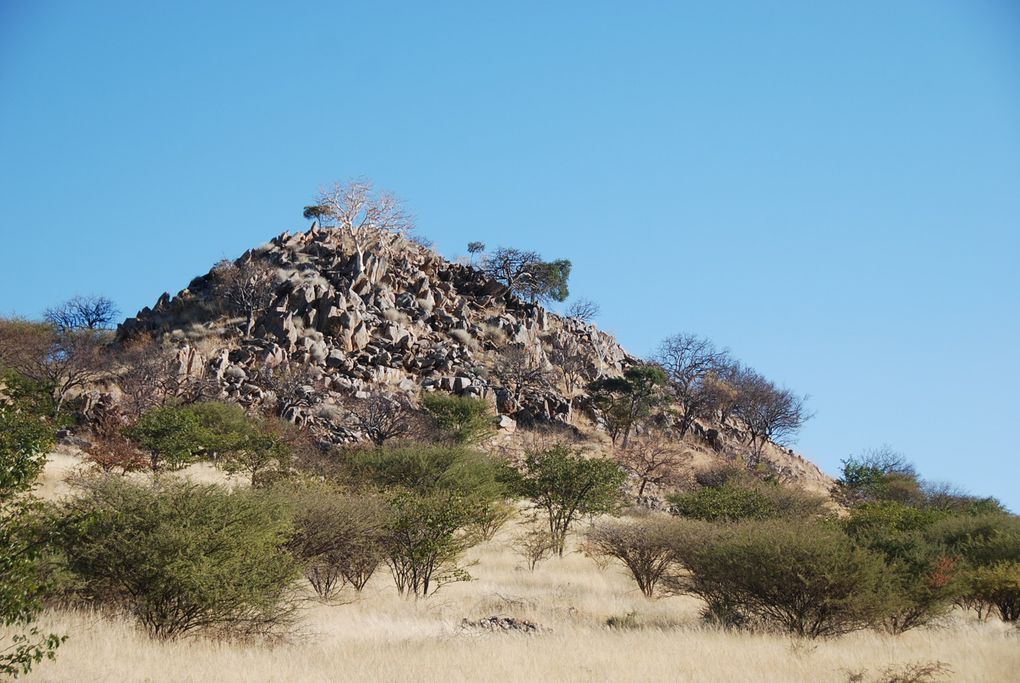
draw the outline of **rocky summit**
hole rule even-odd
[[[248,406],[278,399],[280,377],[289,377],[299,396],[281,411],[290,420],[311,426],[337,442],[359,440],[365,436],[345,420],[344,404],[377,396],[416,403],[422,392],[438,391],[487,399],[499,417],[500,431],[513,431],[518,424],[560,424],[597,432],[600,422],[588,408],[587,383],[600,378],[618,376],[641,360],[627,353],[612,336],[579,319],[561,316],[520,297],[470,264],[449,262],[429,248],[402,235],[380,231],[360,236],[357,242],[341,230],[313,226],[309,231],[283,234],[196,279],[175,296],[166,295],[119,326],[118,337],[124,342],[143,335],[175,346],[182,373],[204,378],[219,396]],[[774,469],[804,483],[828,481],[816,466],[784,449],[770,446],[764,455]],[[719,452],[742,439],[738,424],[698,424],[692,430],[706,453]],[[226,269],[243,273],[240,290],[233,298],[222,288]],[[257,272],[268,273],[268,286],[260,303],[258,293]],[[246,297],[247,315],[231,302]]]
[[[146,308],[119,326],[118,335],[124,340],[143,333],[179,344],[181,358],[193,372],[206,372],[219,383],[225,396],[246,404],[266,398],[260,380],[270,370],[298,366],[323,389],[316,402],[338,401],[353,394],[376,392],[411,395],[436,390],[489,399],[499,414],[528,421],[569,421],[573,397],[550,381],[541,387],[523,386],[518,393],[500,385],[491,373],[497,354],[509,348],[520,349],[531,366],[555,372],[558,359],[569,358],[584,379],[618,375],[637,359],[627,354],[613,337],[582,321],[558,316],[534,303],[523,301],[470,265],[448,262],[430,249],[399,235],[377,234],[360,253],[339,230],[314,227],[305,233],[281,234],[266,245],[245,253],[235,263],[239,268],[258,263],[273,268],[275,281],[270,303],[259,312],[251,334],[245,334],[243,322],[229,319],[230,309],[217,293],[217,268],[196,279],[174,297],[164,294],[153,308]]]

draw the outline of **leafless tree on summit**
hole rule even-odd
[[[317,219],[322,227],[334,227],[341,230],[352,240],[356,253],[356,276],[364,270],[364,251],[367,241],[367,232],[378,231],[404,234],[414,229],[414,219],[404,208],[396,196],[388,192],[376,192],[369,181],[351,181],[346,183],[335,183],[331,186],[321,188],[313,205],[305,207],[304,216],[310,219]]]

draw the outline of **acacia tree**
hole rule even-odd
[[[686,435],[695,420],[708,416],[714,408],[714,387],[710,380],[712,374],[728,363],[728,354],[726,350],[717,349],[711,341],[692,334],[681,333],[668,338],[661,343],[655,360],[665,369],[669,379],[669,388],[677,400],[675,426],[681,439]]]
[[[612,521],[600,523],[587,534],[585,553],[596,558],[616,558],[627,567],[645,598],[652,598],[659,582],[676,563],[677,525],[675,521],[661,516],[651,516],[632,522]]]
[[[529,269],[529,276],[522,281],[519,290],[520,294],[534,302],[564,302],[569,296],[568,282],[572,266],[571,261],[564,259],[559,259],[554,261],[535,264]]]
[[[739,382],[739,399],[735,412],[746,427],[751,451],[748,463],[749,467],[756,467],[760,462],[765,443],[770,442],[782,445],[794,436],[811,416],[805,405],[806,397],[802,397],[785,388],[780,388],[753,370],[746,369],[741,375]]]
[[[545,262],[537,252],[500,247],[484,258],[481,264],[482,272],[506,286],[510,292],[535,301],[564,301],[569,294],[567,285],[571,269],[570,261],[563,259]]]
[[[277,286],[277,273],[273,267],[262,261],[255,260],[250,257],[239,262],[222,261],[213,269],[217,282],[216,290],[232,311],[246,317],[245,334],[252,335],[257,317],[269,307],[275,298]]]
[[[151,410],[143,415],[123,433],[149,455],[149,467],[154,474],[166,469],[181,470],[197,458],[200,454],[213,448],[213,436],[203,425],[199,416],[187,407],[166,406]]]
[[[90,330],[108,329],[116,318],[120,316],[120,311],[111,299],[103,296],[91,295],[84,296],[78,295],[57,306],[49,308],[44,312],[44,319],[61,330],[92,329]]]
[[[364,270],[364,250],[368,233],[375,231],[405,235],[414,228],[413,218],[394,195],[388,192],[376,192],[369,181],[351,181],[346,183],[335,183],[331,186],[320,188],[314,205],[305,207],[304,217],[318,219],[321,226],[338,228],[351,239],[356,253],[355,277]]]
[[[486,247],[485,243],[478,241],[472,241],[468,243],[467,248],[471,258],[471,264],[474,265],[474,260],[476,255],[484,253]]]
[[[616,511],[621,495],[621,489],[625,476],[619,466],[610,460],[601,458],[588,459],[562,446],[555,446],[546,450],[526,455],[524,472],[507,471],[510,488],[520,495],[529,498],[535,506],[545,514],[553,548],[559,555],[563,555],[566,536],[572,525],[579,517]]]
[[[666,401],[661,389],[666,381],[666,373],[656,365],[638,365],[627,369],[622,377],[603,378],[588,385],[594,407],[602,414],[614,446],[619,436],[623,437],[622,447],[626,448],[633,428],[637,423],[650,415],[654,409]]]

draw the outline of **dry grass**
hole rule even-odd
[[[627,576],[615,564],[603,569],[577,552],[543,562],[533,573],[506,544],[519,530],[513,522],[493,540],[471,553],[473,581],[444,587],[435,596],[416,602],[398,598],[387,573],[379,572],[361,596],[344,595],[345,604],[308,603],[300,635],[284,645],[224,643],[193,639],[172,643],[153,642],[127,622],[84,613],[53,612],[44,616],[41,626],[70,634],[55,663],[45,662],[26,681],[214,681],[221,683],[260,681],[655,681],[847,681],[851,673],[866,670],[861,681],[881,681],[883,670],[919,662],[945,662],[953,669],[949,681],[1013,681],[1020,662],[1020,637],[1000,623],[978,623],[960,614],[942,629],[914,631],[897,637],[865,632],[830,641],[805,642],[781,636],[727,633],[700,626],[697,602],[689,598],[644,599]],[[459,622],[498,614],[525,618],[545,628],[539,635],[482,634],[462,629]],[[625,630],[606,627],[607,618],[632,615]]]

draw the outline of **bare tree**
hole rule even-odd
[[[594,379],[586,362],[577,344],[571,340],[563,345],[552,349],[549,353],[550,362],[561,374],[570,413],[567,416],[572,418],[573,399],[578,390]]]
[[[414,229],[414,218],[405,211],[401,203],[393,194],[386,192],[376,192],[370,182],[352,181],[345,183],[335,183],[331,186],[321,188],[316,198],[316,204],[305,208],[305,217],[318,219],[321,225],[340,229],[352,240],[356,253],[356,276],[364,270],[364,250],[366,243],[366,234],[375,231],[404,234]]]
[[[750,449],[749,466],[754,467],[760,463],[763,449],[768,441],[782,446],[791,439],[811,416],[805,405],[806,397],[802,397],[785,388],[780,388],[753,370],[745,369],[741,374],[739,382],[739,399],[734,412],[747,428]]]
[[[217,264],[213,271],[216,278],[216,290],[227,304],[231,311],[246,317],[245,333],[247,337],[253,333],[257,317],[271,305],[275,298],[277,287],[277,274],[275,269],[267,263],[250,258],[237,263],[225,260]]]
[[[684,468],[690,461],[690,454],[684,451],[677,442],[660,433],[652,433],[634,440],[618,452],[616,459],[625,470],[639,480],[638,499],[642,498],[647,484],[662,485],[678,485],[684,481]]]
[[[183,366],[177,350],[171,346],[158,342],[149,337],[140,337],[126,342],[115,358],[116,363],[122,368],[117,375],[116,382],[122,393],[121,407],[130,415],[136,417],[151,409],[165,405],[172,400],[190,404],[207,394],[208,385],[197,376],[199,369]]]
[[[113,321],[119,317],[120,312],[116,305],[108,297],[93,295],[82,296],[78,295],[57,306],[49,308],[44,312],[44,319],[63,331],[81,329],[89,329],[93,330],[108,329],[112,326]]]
[[[318,379],[312,375],[311,366],[306,364],[289,364],[272,368],[263,367],[258,374],[259,384],[272,394],[275,400],[273,405],[264,406],[265,410],[271,414],[297,424],[301,423],[302,411],[311,405]]]
[[[146,469],[150,463],[150,457],[138,450],[136,445],[123,435],[122,431],[125,426],[122,417],[114,412],[107,412],[92,424],[90,439],[84,450],[87,462],[97,470],[109,474],[119,469],[122,475]]]
[[[728,362],[728,351],[717,349],[711,341],[692,334],[677,334],[663,341],[655,359],[666,370],[669,380],[669,386],[677,402],[677,409],[675,425],[681,439],[686,435],[695,420],[705,417],[714,409],[713,394],[707,381],[711,375]]]
[[[50,390],[54,403],[54,414],[58,414],[71,391],[82,389],[102,376],[106,370],[106,358],[103,352],[108,340],[109,334],[99,330],[87,328],[65,329],[46,323],[34,323],[26,321],[5,321],[0,324],[0,356],[5,366]]]
[[[715,413],[720,423],[725,424],[736,407],[739,400],[739,379],[743,370],[739,362],[729,361],[709,372],[703,380],[703,391],[707,394],[711,408]]]
[[[553,553],[557,543],[550,531],[539,526],[529,525],[525,530],[513,538],[512,547],[525,561],[530,571],[534,571],[538,563]]]
[[[424,423],[420,415],[405,397],[390,397],[374,391],[368,398],[352,398],[345,404],[353,421],[375,445],[382,446],[389,440],[415,436],[423,430]]]
[[[657,584],[677,562],[676,549],[680,538],[676,521],[664,516],[649,516],[635,521],[604,521],[592,528],[587,535],[585,545],[585,554],[598,559],[616,558],[627,567],[645,598],[653,598]]]
[[[506,347],[499,352],[495,362],[494,373],[504,388],[510,391],[514,400],[520,403],[526,391],[538,391],[546,389],[551,385],[554,375],[549,365],[522,346],[514,345]]]
[[[565,312],[566,316],[583,322],[588,323],[598,316],[600,309],[599,305],[590,299],[582,298],[573,301],[567,308]]]

